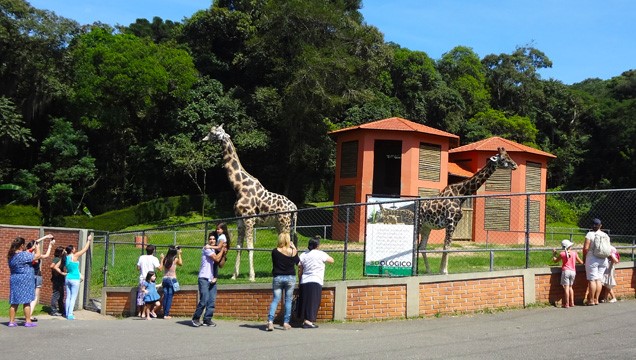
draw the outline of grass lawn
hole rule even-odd
[[[103,241],[95,240],[92,256],[91,297],[100,297],[104,281],[103,272],[105,256],[108,256],[107,275],[107,286],[136,286],[138,281],[137,258],[145,252],[134,244],[135,236],[140,232],[125,234],[111,234],[108,250]],[[200,223],[143,232],[147,237],[146,241],[157,246],[157,256],[166,252],[169,245],[181,245],[184,264],[177,271],[181,285],[196,285],[202,248],[206,239],[205,225]],[[521,269],[526,267],[525,245],[487,245],[470,242],[454,242],[452,250],[499,250],[493,252],[493,270]],[[560,249],[560,241],[565,238],[572,238],[580,248],[585,232],[574,230],[575,226],[571,224],[555,224],[546,235],[546,245],[532,248],[529,257],[529,267],[559,266],[551,262],[551,248]],[[276,248],[277,236],[275,230],[261,228],[256,231],[254,257],[254,264],[257,283],[271,283],[271,249]],[[491,251],[468,252],[454,252],[449,254],[449,273],[481,272],[490,270]],[[221,284],[236,283],[248,283],[248,252],[243,250],[238,280],[231,280],[237,254],[236,248],[236,224],[228,224],[231,240],[231,247],[225,267],[220,269],[219,276]],[[326,265],[325,281],[337,281],[343,279],[344,263],[344,242],[323,239],[321,249],[328,251],[335,260],[335,264]],[[363,279],[364,263],[363,244],[350,244],[346,262],[345,280]],[[430,274],[438,274],[441,260],[441,254],[429,254]],[[201,221],[201,216],[195,216],[188,219],[182,218],[163,221],[161,225],[169,225],[174,222]],[[301,251],[307,248],[308,237],[299,234],[298,247]],[[129,231],[154,228],[158,224],[148,224],[125,229]],[[418,259],[418,274],[425,274],[425,268],[421,255]],[[441,244],[431,246],[428,250],[441,250]]]

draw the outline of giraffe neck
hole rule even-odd
[[[497,167],[495,162],[489,160],[485,166],[481,169],[472,177],[460,183],[450,185],[445,188],[440,195],[447,196],[451,196],[474,195],[477,191],[483,184],[495,171]]]
[[[223,161],[229,181],[232,185],[235,191],[239,191],[242,187],[243,181],[246,178],[255,179],[242,166],[235,148],[230,138],[225,136],[222,140],[223,150],[224,150],[223,157]]]

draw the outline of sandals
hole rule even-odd
[[[311,323],[303,323],[303,328],[306,329],[311,329],[318,328],[318,325]]]
[[[37,327],[38,324],[33,322],[28,322],[30,323],[25,323],[25,325],[23,326],[28,327]]]
[[[8,325],[8,327],[16,327],[18,326],[16,322],[9,322]]]

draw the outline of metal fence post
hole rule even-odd
[[[492,250],[490,250],[490,270],[491,272],[494,271],[494,251]]]
[[[414,203],[414,219],[413,221],[414,225],[413,244],[412,265],[413,263],[412,270],[412,276],[416,276],[418,272],[418,268],[419,250],[418,245],[419,241],[419,216],[420,200],[416,200]]]
[[[343,266],[343,273],[342,280],[345,281],[346,279],[347,262],[348,256],[348,252],[349,230],[350,212],[350,208],[348,205],[346,208],[345,236],[344,245]]]
[[[107,232],[105,236],[105,243],[104,252],[105,250],[103,269],[102,268],[103,276],[103,287],[106,287],[107,285],[108,264],[108,260],[109,240],[109,232]]]
[[[525,239],[526,265],[526,269],[528,269],[530,264],[530,196],[526,194],[526,207],[525,216],[526,220],[525,233]]]

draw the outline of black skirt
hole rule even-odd
[[[322,286],[318,283],[312,282],[300,284],[301,295],[300,296],[301,299],[300,312],[299,316],[302,321],[307,320],[312,322],[312,323],[316,321],[318,310],[321,302]]]

